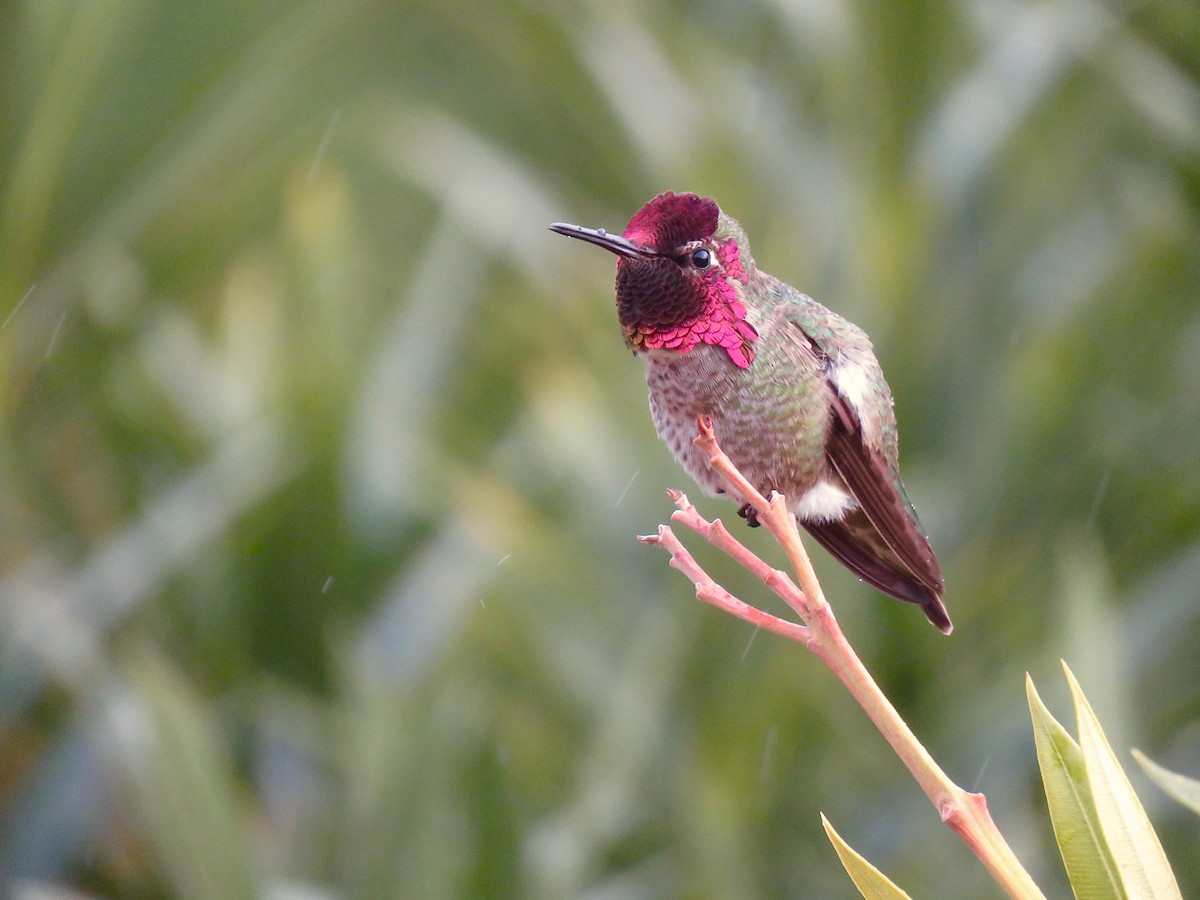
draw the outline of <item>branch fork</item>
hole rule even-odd
[[[709,454],[711,468],[725,480],[728,494],[754,507],[759,522],[770,531],[783,548],[797,579],[768,565],[731,534],[719,520],[706,520],[679,490],[668,491],[677,508],[671,520],[690,529],[754,574],[801,618],[800,624],[765,612],[733,596],[706,573],[668,525],[661,525],[657,533],[638,537],[644,543],[663,547],[670,556],[670,564],[693,582],[698,599],[765,630],[796,641],[815,653],[841,680],[921,786],[943,821],[972,849],[1011,898],[1045,898],[1021,864],[989,815],[985,795],[966,791],[951,780],[928,753],[875,682],[845,638],[822,591],[799,533],[795,517],[778,491],[766,498],[741,474],[718,445],[710,417],[699,418],[696,444]]]

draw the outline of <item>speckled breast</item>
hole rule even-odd
[[[718,441],[739,469],[765,494],[775,489],[796,498],[815,482],[826,468],[824,449],[828,424],[827,387],[815,358],[794,341],[783,340],[774,327],[764,328],[755,346],[755,360],[748,369],[737,368],[723,349],[703,344],[684,354],[660,349],[644,353],[651,413],[657,432],[689,475],[711,494],[719,486],[708,465],[708,457],[694,445],[699,415],[712,416]]]

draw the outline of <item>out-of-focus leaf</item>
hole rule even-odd
[[[1123,898],[1127,896],[1106,844],[1097,816],[1080,748],[1042,702],[1031,678],[1027,673],[1026,685],[1040,769],[1056,839],[1075,896],[1081,898]]]
[[[115,760],[129,781],[135,806],[145,825],[144,831],[177,896],[201,900],[258,896],[249,854],[254,847],[237,806],[233,769],[210,713],[166,661],[146,649],[127,657],[122,668],[128,682],[113,687],[108,706]]]
[[[1200,781],[1164,768],[1150,759],[1139,750],[1133,749],[1132,754],[1145,772],[1159,787],[1176,800],[1196,813],[1200,814]]]
[[[10,900],[93,900],[94,895],[81,892],[71,888],[56,884],[28,879],[20,879],[6,885]]]
[[[1076,709],[1080,747],[1097,811],[1109,848],[1127,891],[1137,898],[1179,898],[1181,894],[1170,865],[1150,822],[1109,744],[1091,707],[1065,661],[1063,665]]]
[[[898,887],[840,837],[823,813],[820,820],[843,865],[863,897],[867,900],[906,900],[910,896]]]

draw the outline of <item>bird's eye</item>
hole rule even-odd
[[[705,269],[711,264],[711,254],[707,249],[702,248],[694,250],[690,257],[691,264],[697,269]]]

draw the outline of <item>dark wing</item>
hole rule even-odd
[[[800,522],[824,548],[856,574],[880,590],[899,599],[920,605],[931,622],[946,634],[953,628],[941,598],[945,589],[939,565],[905,492],[898,473],[896,435],[890,396],[866,333],[806,295],[780,282],[776,294],[783,313],[823,365],[831,408],[826,449],[828,463],[857,502],[857,507],[838,520]],[[852,371],[856,376],[846,388],[856,393],[860,402],[878,414],[868,435],[852,402],[838,386],[839,374]]]
[[[864,580],[893,597],[920,605],[931,623],[948,635],[953,627],[941,598],[945,589],[939,565],[897,475],[879,450],[866,446],[859,419],[847,400],[830,387],[833,401],[826,455],[830,464],[859,505],[838,521],[800,522],[825,549]]]

